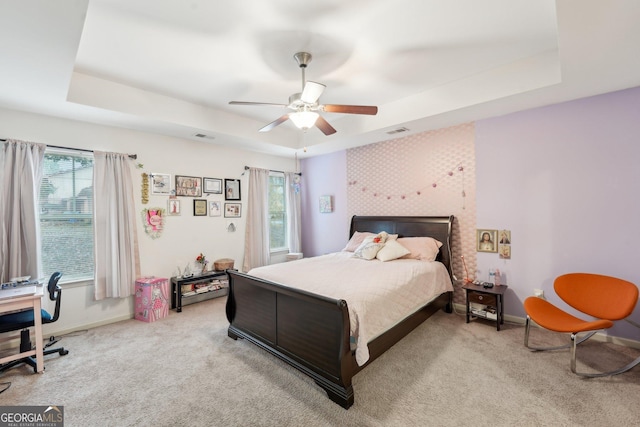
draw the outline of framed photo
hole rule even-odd
[[[199,177],[182,176],[176,175],[175,178],[175,190],[176,196],[181,196],[202,197],[202,179]]]
[[[175,216],[180,215],[181,208],[180,204],[180,200],[176,199],[169,199],[168,201],[168,205],[167,214]]]
[[[241,217],[241,203],[225,203],[224,217],[229,218],[237,218]]]
[[[151,194],[162,195],[169,195],[171,192],[171,175],[169,174],[151,173]]]
[[[225,179],[225,200],[241,200],[241,180],[237,179]]]
[[[209,216],[216,217],[221,216],[221,202],[219,201],[209,201]]]
[[[477,252],[489,252],[498,253],[498,230],[486,229],[477,229]]]
[[[205,193],[218,194],[222,194],[222,179],[213,178],[209,178],[203,177],[203,192]]]
[[[206,216],[207,214],[207,201],[204,199],[194,199],[193,204],[194,202],[194,216]]]
[[[333,212],[333,209],[332,196],[328,195],[324,195],[319,198],[320,213],[329,213]]]

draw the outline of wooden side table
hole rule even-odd
[[[486,288],[482,285],[476,285],[472,283],[465,283],[462,287],[466,292],[466,323],[469,323],[471,317],[476,317],[494,321],[496,322],[497,331],[500,331],[500,325],[504,323],[504,294],[508,287],[507,285],[502,285],[494,286],[490,288]],[[495,320],[491,313],[486,311],[472,311],[470,307],[470,302],[472,302],[488,306],[494,307],[496,311]]]

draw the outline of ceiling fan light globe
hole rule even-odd
[[[309,111],[303,111],[299,112],[296,112],[289,115],[289,117],[296,127],[302,130],[306,130],[314,126],[319,116],[319,114],[315,112]]]

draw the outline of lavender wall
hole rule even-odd
[[[495,254],[479,253],[477,261],[481,276],[491,267],[498,267],[507,273],[509,292],[506,298],[506,312],[524,317],[522,302],[536,288],[543,289],[549,301],[558,302],[553,291],[553,278],[564,273],[578,271],[612,275],[640,284],[637,244],[640,240],[640,203],[638,199],[640,178],[640,87],[476,122],[476,169],[477,223],[479,227],[512,229],[512,260],[499,260]],[[621,322],[610,334],[638,339],[637,332],[632,333]],[[632,319],[640,322],[640,310],[636,309]]]
[[[347,210],[346,150],[335,153],[301,160],[301,171],[303,175],[301,183],[302,249],[304,256],[315,256],[327,253],[340,251],[347,243],[349,236],[349,218]],[[334,213],[319,213],[319,197],[323,195],[333,195]]]
[[[476,183],[476,223],[478,228],[512,230],[512,257],[508,260],[499,259],[497,254],[477,253],[477,276],[485,278],[489,268],[499,268],[509,287],[506,297],[506,314],[521,317],[526,316],[521,303],[537,289],[542,289],[549,300],[560,304],[553,291],[553,279],[558,275],[574,271],[591,272],[616,276],[640,284],[637,243],[640,239],[640,113],[640,87],[480,121],[475,123]],[[306,256],[338,250],[348,232],[346,154],[340,153],[307,159],[302,162],[305,181],[303,197],[303,246]],[[318,214],[318,197],[322,194],[335,194],[338,212],[332,214]],[[625,323],[618,323],[609,335],[638,340],[637,331]],[[636,309],[631,319],[640,323],[640,309]]]

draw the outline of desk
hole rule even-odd
[[[10,312],[27,308],[32,308],[34,311],[35,348],[36,349],[2,358],[0,358],[0,365],[29,356],[36,356],[36,371],[41,374],[44,370],[44,357],[43,352],[44,350],[42,328],[41,307],[41,302],[46,286],[37,286],[35,294],[16,298],[0,299],[0,314],[4,314]]]

